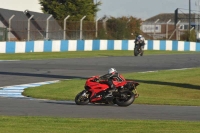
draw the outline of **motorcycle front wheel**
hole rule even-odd
[[[81,92],[76,95],[75,99],[75,103],[78,105],[86,105],[90,102],[89,101],[88,95],[85,90]]]
[[[134,56],[138,56],[139,53],[137,48],[134,48]]]
[[[131,105],[134,101],[135,100],[135,96],[133,92],[131,91],[123,91],[125,92],[121,92],[120,97],[117,97],[115,101],[118,106],[127,106]]]

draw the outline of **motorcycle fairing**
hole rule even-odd
[[[102,99],[102,95],[99,95],[103,92],[104,94],[105,92],[109,87],[107,83],[106,85],[107,81],[102,81],[96,82],[95,80],[96,76],[94,76],[87,80],[85,86],[86,86],[85,88],[89,89],[90,93],[91,91],[90,100],[91,102],[95,102],[100,100]],[[116,87],[118,87],[122,86],[126,84],[126,82],[122,82],[114,81],[113,82]]]

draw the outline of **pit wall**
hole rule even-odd
[[[133,50],[134,48],[134,40],[58,40],[52,41],[35,41],[15,42],[0,42],[0,53],[18,53],[39,52],[57,52],[76,51],[85,51],[106,50]],[[200,51],[200,43],[192,42],[178,41],[174,41],[168,40],[170,41],[162,40],[146,40],[145,50],[159,50],[180,51]]]

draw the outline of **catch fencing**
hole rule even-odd
[[[123,39],[133,39],[136,37],[130,34],[132,33],[127,30],[126,36],[121,33],[116,31],[117,24],[110,24],[108,28],[105,21],[81,21],[83,22],[77,21],[63,21],[52,20],[46,21],[38,20],[37,21],[29,19],[31,20],[26,21],[12,20],[10,24],[10,29],[9,27],[1,26],[3,30],[1,30],[2,36],[7,36],[1,39],[1,33],[0,36],[0,41],[23,41],[44,40],[67,40],[65,39],[72,40],[103,39],[114,39],[118,38]],[[125,28],[123,29],[127,29],[127,25],[123,27]],[[2,21],[2,23],[7,23],[6,21]]]
[[[16,41],[51,40],[77,40],[100,39],[123,40],[134,39],[136,34],[132,30],[129,26],[129,22],[119,27],[116,23],[108,23],[105,21],[73,21],[61,20],[63,21],[51,20],[47,21],[39,20],[36,21],[31,19],[27,21],[12,20],[9,27],[2,27],[0,24],[1,29],[0,30],[0,41]],[[146,40],[186,40],[188,36],[184,36],[188,28],[186,23],[180,23],[175,26],[172,22],[168,21],[168,22],[159,22],[143,22],[141,28],[142,33]],[[6,20],[1,22],[6,25]]]

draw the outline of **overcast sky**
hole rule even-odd
[[[141,18],[144,20],[151,17],[161,13],[174,13],[175,8],[179,8],[188,9],[186,10],[181,10],[185,13],[188,13],[189,5],[189,0],[94,0],[94,2],[98,1],[102,1],[102,5],[98,8],[100,8],[100,11],[96,14],[99,18],[104,16],[104,15],[116,17],[127,16],[131,16],[139,18]],[[13,10],[23,11],[27,9],[31,11],[40,12],[41,12],[39,2],[38,0],[0,0],[0,8],[8,9]],[[191,0],[191,9],[194,10],[198,10],[197,6],[195,6],[195,2],[200,0]]]
[[[100,7],[101,11],[98,14],[99,17],[101,17],[106,14],[106,15],[115,16],[113,17],[127,16],[131,16],[139,18],[146,19],[161,13],[174,13],[174,10],[178,8],[188,9],[186,10],[180,10],[186,13],[190,12],[189,11],[189,0],[98,0],[96,1],[100,1],[103,3]],[[194,10],[198,10],[197,6],[195,6],[195,2],[197,1],[198,3],[198,0],[191,0],[191,9]]]

